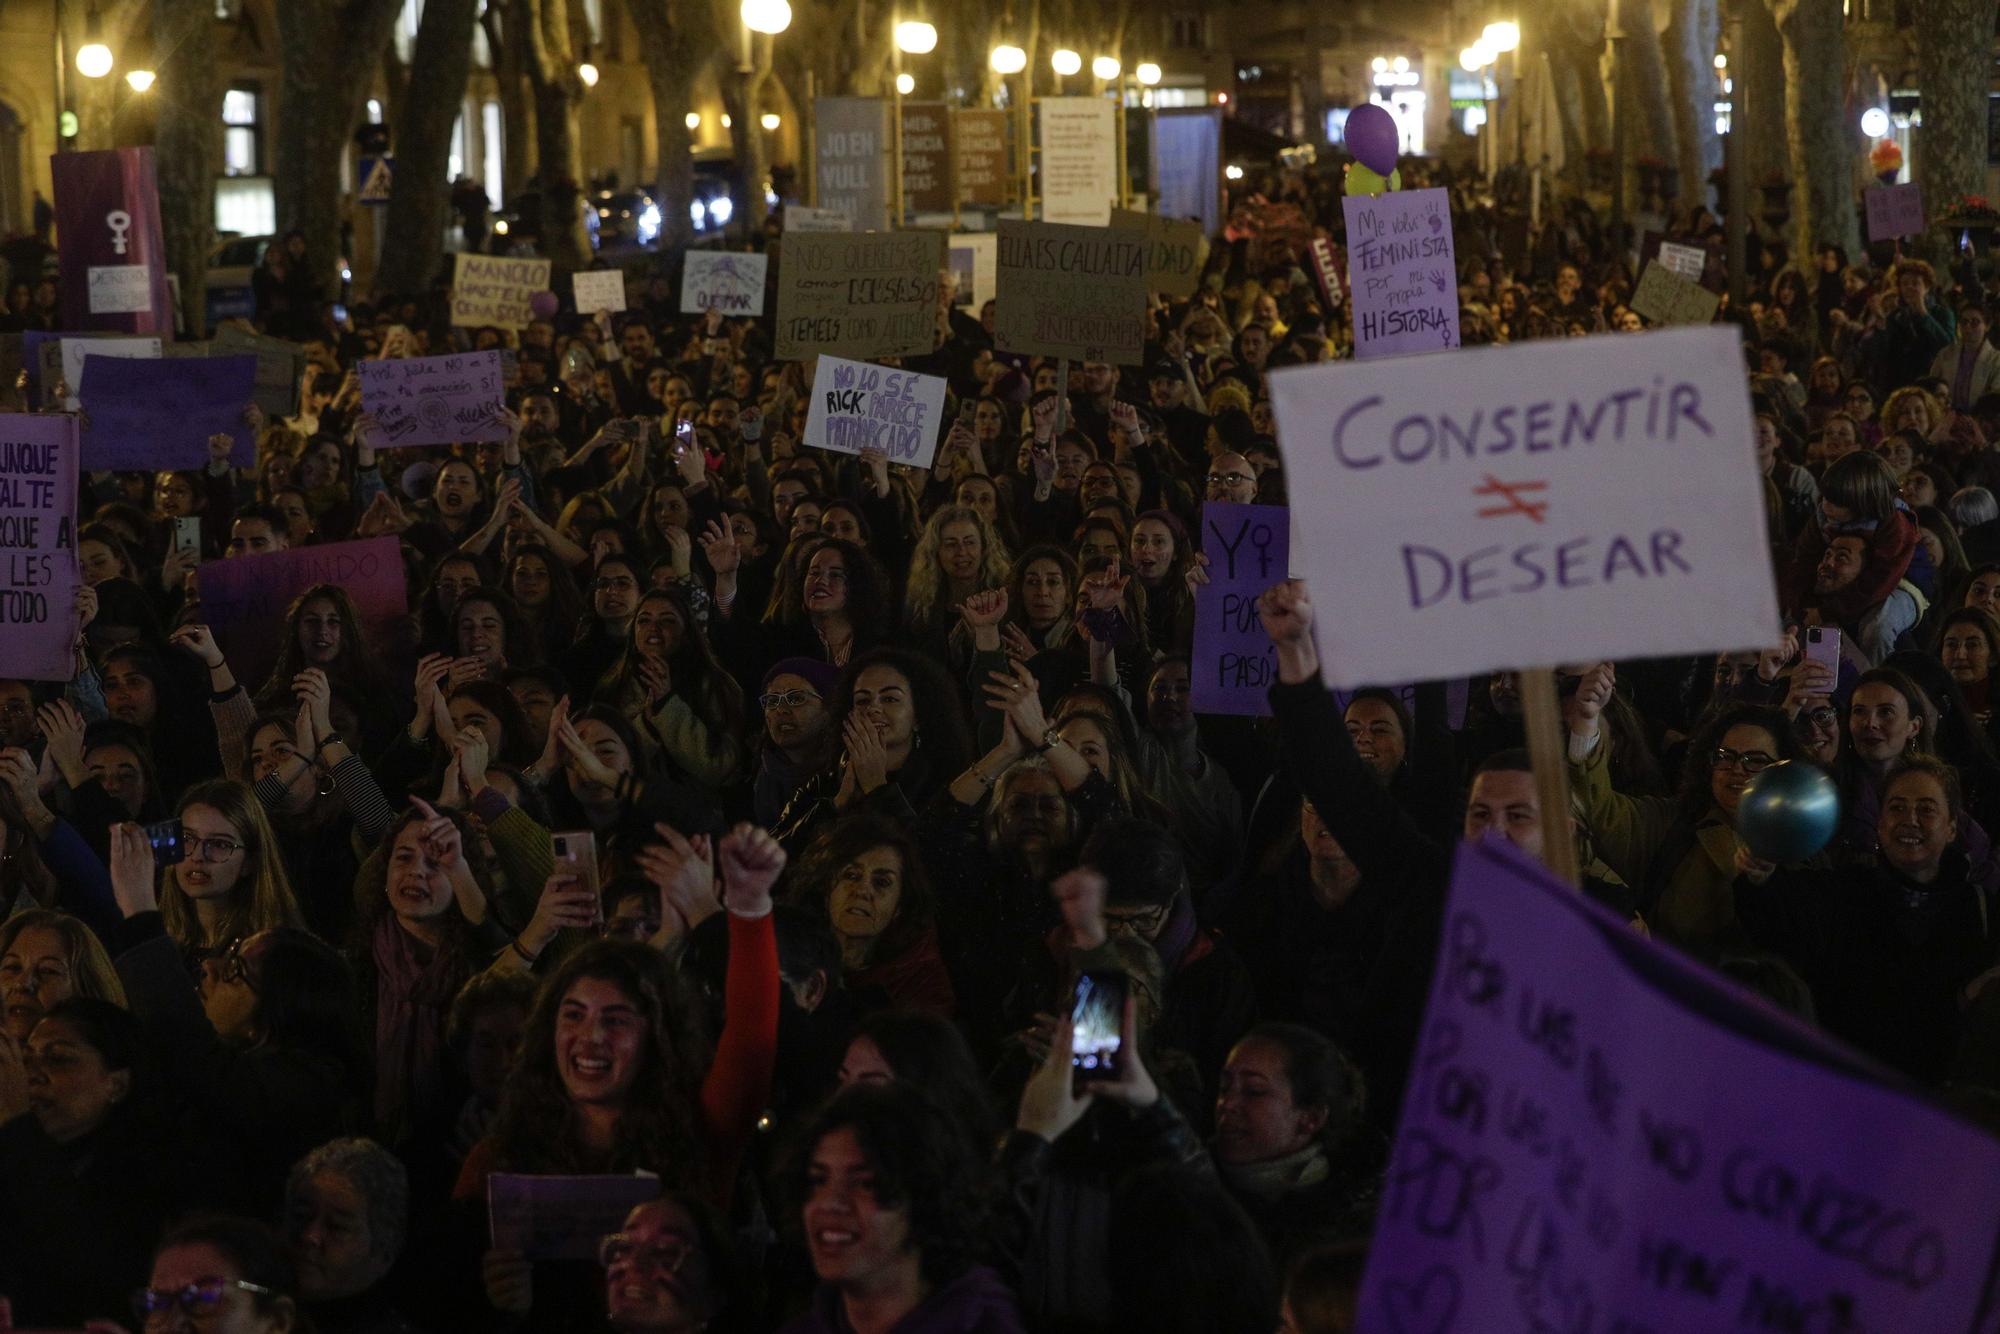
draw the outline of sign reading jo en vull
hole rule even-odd
[[[1287,507],[1210,501],[1201,508],[1202,549],[1209,559],[1210,582],[1197,591],[1191,669],[1191,704],[1196,712],[1257,716],[1270,715],[1268,689],[1276,679],[1275,652],[1255,612],[1263,592],[1288,577],[1290,523]]]
[[[912,212],[949,212],[952,207],[952,118],[944,102],[903,101],[902,106],[903,187],[905,207]]]
[[[928,468],[934,456],[947,388],[947,379],[824,355],[817,362],[812,398],[801,440],[805,445],[854,455],[871,446],[882,448],[893,462]]]
[[[776,356],[789,359],[817,353],[859,358],[916,355],[932,351],[937,343],[940,276],[944,268],[945,235],[939,231],[865,234],[797,233],[785,237],[779,269]]]
[[[965,109],[955,112],[953,131],[957,178],[956,190],[961,203],[978,206],[1002,206],[1010,197],[1007,143],[1007,114],[1004,110]]]
[[[852,226],[867,230],[880,230],[889,226],[890,184],[890,161],[887,106],[881,98],[825,97],[815,100],[815,190],[817,207],[846,215]]]
[[[1344,196],[1356,358],[1362,359],[1459,347],[1458,302],[1448,195],[1443,188],[1365,196]]]
[[[1498,840],[1459,850],[1427,1011],[1380,1204],[1354,1329],[1372,1334],[1457,1334],[1493,1330],[1649,1334],[1689,1331],[1895,1331],[1965,1334],[1992,1329],[1988,1292],[2000,1229],[1990,1184],[2000,1173],[2000,1142],[1851,1052],[1626,925]]]
[[[1144,354],[1148,241],[1144,231],[1002,220],[998,227],[995,332],[1000,351],[1128,365],[1137,365]]]
[[[1312,585],[1329,683],[1336,686],[1440,678],[1566,662],[1742,649],[1768,643],[1779,624],[1738,331],[1717,327],[1595,337],[1276,371],[1269,384],[1300,538],[1294,563]]]
[[[518,259],[461,253],[454,254],[451,324],[459,326],[523,329],[533,318],[530,298],[548,287],[552,261],[544,259]]]
[[[79,582],[75,537],[79,454],[77,418],[66,414],[0,415],[0,642],[6,675],[20,679],[69,681],[74,674],[75,590]]]

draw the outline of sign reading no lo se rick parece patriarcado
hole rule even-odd
[[[1432,679],[1574,661],[1744,649],[1769,643],[1779,628],[1739,335],[1732,326],[1561,340],[1273,372],[1269,381],[1299,534],[1292,564],[1311,583],[1329,684]]]

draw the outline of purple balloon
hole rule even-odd
[[[545,290],[533,293],[529,299],[530,309],[536,318],[544,320],[553,319],[559,308],[559,300],[554,292]]]
[[[1387,177],[1396,169],[1399,150],[1399,133],[1394,119],[1386,109],[1373,102],[1351,108],[1343,132],[1343,144],[1356,160],[1380,176]]]

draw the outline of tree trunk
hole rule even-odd
[[[1852,170],[1844,124],[1846,119],[1841,0],[1774,0],[1773,13],[1783,43],[1787,98],[1787,139],[1791,182],[1792,264],[1809,269],[1814,247],[1825,242],[1840,246],[1853,256],[1860,248]]]
[[[761,234],[768,211],[763,186],[769,173],[765,134],[760,125],[763,92],[771,76],[770,37],[755,33],[753,67],[748,73],[728,67],[718,70],[718,81],[731,121],[731,134],[734,162],[732,231],[740,230],[744,237],[753,238]]]
[[[569,0],[516,0],[524,16],[521,28],[528,41],[522,60],[534,93],[536,160],[534,179],[540,193],[541,254],[552,260],[558,271],[573,271],[587,266],[592,254],[581,213],[582,167],[576,129],[576,108],[583,92],[571,43]]]
[[[1933,218],[1947,211],[1961,196],[1985,194],[1988,91],[1994,24],[1993,0],[1915,0],[1913,14],[1918,63],[1918,85],[1923,91],[1922,124],[1915,134],[1913,178],[1921,187],[1927,214]],[[1934,262],[1948,262],[1956,238],[1933,226],[1918,240],[1919,248]]]
[[[656,200],[661,213],[660,247],[664,251],[682,251],[693,237],[689,205],[693,195],[692,135],[684,120],[692,108],[694,87],[699,68],[697,53],[703,43],[677,25],[675,12],[652,0],[629,0],[627,8],[638,36],[641,57],[648,73],[659,155],[655,183]],[[677,6],[684,24],[706,12],[706,0]]]
[[[337,292],[341,213],[340,164],[360,116],[369,81],[381,51],[390,38],[401,0],[288,0],[275,6],[281,58],[279,129],[271,156],[279,232],[297,229],[305,236],[308,258],[323,292]]]
[[[1665,42],[1676,125],[1677,167],[1680,184],[1679,201],[1684,206],[1709,202],[1707,176],[1721,162],[1720,145],[1715,130],[1713,109],[1719,89],[1713,62],[1718,46],[1719,22],[1716,0],[1673,0],[1673,18]]]
[[[1766,0],[1740,0],[1735,9],[1741,16],[1738,47],[1731,52],[1732,102],[1732,135],[1745,155],[1745,168],[1751,188],[1788,175],[1786,69],[1782,42]]]
[[[397,169],[385,230],[391,241],[380,258],[375,281],[378,292],[415,294],[425,290],[440,264],[450,199],[449,158],[453,126],[462,109],[471,66],[472,36],[481,0],[426,0],[413,51],[411,66],[423,75],[412,81],[403,100],[403,115],[396,123]]]
[[[499,183],[503,206],[524,189],[529,172],[527,148],[532,132],[525,76],[522,67],[521,50],[525,43],[519,34],[518,13],[512,8],[490,3],[479,20],[488,42],[498,100],[502,109],[502,178]]]
[[[1660,38],[1655,25],[1652,0],[1619,0],[1625,36],[1625,73],[1632,83],[1626,106],[1634,113],[1633,159],[1649,156],[1671,165],[1677,158],[1675,129]]]
[[[162,228],[169,271],[178,276],[186,332],[195,339],[205,336],[205,277],[213,233],[215,179],[218,173],[220,93],[213,0],[158,0],[154,14],[154,49],[159,53],[154,90],[155,138],[154,150]]]

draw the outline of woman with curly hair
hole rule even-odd
[[[785,1327],[785,1334],[835,1334],[859,1328],[982,1334],[1019,1334],[1025,1327],[1014,1295],[994,1271],[976,1262],[985,1244],[987,1208],[979,1165],[934,1103],[912,1085],[895,1082],[850,1086],[829,1102],[805,1135],[792,1175],[808,1250],[820,1282],[809,1311]]]
[[[864,1009],[921,1009],[949,1019],[956,1005],[952,984],[939,949],[933,913],[933,893],[914,842],[898,826],[866,813],[842,818],[826,828],[800,858],[786,893],[825,921],[842,950],[846,989]]]
[[[1928,442],[1935,442],[1943,435],[1946,424],[1946,414],[1942,404],[1927,391],[1914,385],[1906,385],[1891,392],[1883,403],[1879,418],[1882,440],[1886,441],[1900,432],[1912,430]]]
[[[725,1204],[769,1091],[777,1037],[779,972],[769,890],[786,863],[783,851],[766,832],[742,824],[719,842],[723,902],[728,912],[729,954],[722,1035],[709,1064],[692,1001],[672,964],[658,951],[637,942],[603,940],[572,953],[543,983],[525,1029],[494,1131],[469,1154],[455,1192],[459,1200],[484,1202],[488,1175],[496,1171],[562,1174],[651,1171],[669,1188],[695,1190],[713,1203]],[[602,1280],[597,1270],[538,1266],[519,1252],[487,1249],[482,1269],[487,1299],[503,1314],[531,1317],[531,1327],[555,1327],[563,1317],[602,1317]]]
[[[1043,543],[1025,550],[1015,562],[1007,580],[1007,611],[1002,630],[1003,637],[1010,626],[1037,652],[1062,648],[1072,640],[1074,625],[1073,604],[1081,583],[1077,562],[1059,547]]]
[[[742,552],[733,534],[711,523],[701,542],[716,577],[714,597],[718,615],[713,627],[716,648],[740,681],[760,679],[763,666],[782,657],[812,657],[840,668],[887,639],[892,629],[893,609],[889,577],[867,551],[842,539],[813,535],[809,558],[795,567],[796,555],[806,549],[796,539],[782,566],[779,584],[761,624],[734,607],[737,596],[736,574]],[[790,596],[786,575],[796,567],[801,572],[797,601]]]
[[[957,624],[957,607],[972,594],[1003,586],[1008,576],[1009,556],[991,525],[972,507],[953,504],[942,507],[932,514],[915,546],[907,576],[903,620],[911,642],[950,666],[948,647],[952,630]]]
[[[743,768],[744,699],[741,687],[717,660],[698,621],[685,586],[675,585],[645,593],[638,603],[621,657],[599,687],[597,699],[620,710],[637,728],[652,738],[677,772],[713,794],[730,785]]]

